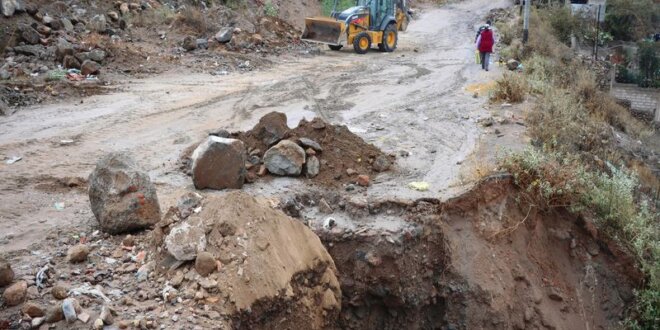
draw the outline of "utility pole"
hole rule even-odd
[[[523,40],[523,44],[526,44],[528,40],[529,36],[529,29],[530,15],[531,1],[533,0],[524,0],[524,23]]]

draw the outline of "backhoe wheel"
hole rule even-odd
[[[342,49],[343,47],[343,45],[328,45],[329,48],[334,51],[338,51]]]
[[[393,52],[397,48],[398,40],[398,33],[397,28],[395,24],[389,24],[383,32],[383,39],[381,44],[379,44],[379,50],[386,52]]]
[[[357,54],[366,54],[370,48],[372,40],[368,33],[364,32],[361,32],[355,37],[353,42],[354,50]]]

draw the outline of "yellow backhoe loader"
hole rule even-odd
[[[377,44],[381,51],[391,52],[396,49],[398,42],[398,31],[405,31],[410,20],[407,4],[407,0],[356,0],[354,6],[342,11],[337,10],[338,0],[335,0],[333,10],[330,17],[310,17],[305,20],[305,28],[301,40],[327,44],[331,50],[339,50],[346,45],[353,45],[355,53],[366,54],[373,44]]]

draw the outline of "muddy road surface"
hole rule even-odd
[[[349,129],[386,152],[398,155],[394,170],[375,177],[367,193],[369,198],[416,198],[429,196],[447,198],[465,189],[469,179],[462,174],[461,167],[479,143],[482,130],[477,121],[488,114],[484,107],[488,97],[483,92],[477,97],[466,87],[496,78],[499,74],[497,66],[493,64],[491,72],[484,72],[474,62],[474,32],[490,9],[507,6],[509,1],[470,0],[437,8],[426,8],[400,37],[399,48],[393,53],[382,53],[374,49],[366,55],[355,55],[350,48],[335,52],[324,49],[320,55],[309,58],[281,58],[280,63],[268,70],[220,77],[177,71],[142,80],[126,81],[105,95],[24,109],[9,117],[0,117],[0,154],[7,159],[18,156],[23,158],[14,164],[0,163],[0,245],[4,251],[15,251],[39,242],[44,233],[56,226],[73,226],[93,222],[86,191],[86,179],[98,159],[109,151],[130,150],[156,183],[163,208],[171,204],[181,191],[193,189],[191,180],[177,169],[176,163],[183,149],[205,137],[210,130],[223,128],[232,131],[250,129],[266,112],[277,111],[286,113],[293,128],[300,119],[318,117],[334,124],[346,124]],[[276,196],[306,189],[307,182],[299,179],[278,178],[248,186],[246,190],[255,194]],[[412,191],[407,185],[414,181],[427,181],[431,188],[425,192]]]

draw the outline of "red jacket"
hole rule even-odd
[[[492,53],[493,51],[493,47],[495,42],[493,32],[491,29],[487,29],[483,31],[480,34],[478,46],[480,52],[485,52]]]

